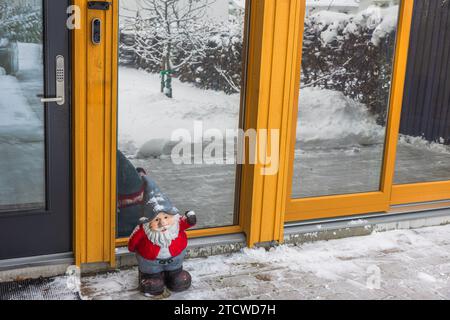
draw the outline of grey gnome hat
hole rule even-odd
[[[144,218],[151,222],[161,211],[170,215],[175,215],[179,214],[179,210],[175,207],[167,196],[163,193],[161,191],[154,181],[146,176],[142,177],[146,182],[146,187],[147,201],[144,205]]]

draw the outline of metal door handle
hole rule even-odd
[[[56,102],[56,103],[64,101],[65,100],[61,97],[42,97],[42,95],[39,95],[40,99],[41,97],[40,101],[43,103],[49,103]]]
[[[37,96],[40,97],[42,103],[49,103],[54,102],[58,104],[59,105],[64,105],[65,103],[65,70],[64,57],[60,55],[59,54],[56,58],[56,76],[55,74],[56,82],[56,97],[46,97],[42,95]]]

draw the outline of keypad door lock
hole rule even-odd
[[[61,106],[65,104],[65,67],[64,56],[60,55],[59,54],[56,58],[56,67],[55,71],[56,83],[56,97],[44,97],[44,95],[40,95],[37,97],[40,97],[42,103],[51,103],[53,102]]]

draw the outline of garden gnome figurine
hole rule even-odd
[[[135,252],[139,266],[139,289],[147,296],[161,295],[166,287],[171,291],[176,292],[186,291],[191,286],[191,276],[187,271],[183,270],[183,262],[186,254],[187,240],[186,230],[196,224],[196,214],[192,211],[186,212],[183,218],[179,213],[178,209],[174,207],[166,195],[161,192],[154,181],[149,178],[144,174],[141,174],[146,183],[147,198],[143,210],[144,217],[141,221],[141,224],[135,229],[130,237],[128,248],[130,252]]]

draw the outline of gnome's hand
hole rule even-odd
[[[197,223],[197,219],[196,215],[194,211],[187,211],[185,214],[185,215],[187,219],[188,224],[192,226],[196,224]]]
[[[148,218],[144,217],[141,217],[139,220],[139,225],[143,225],[149,222],[150,222]]]

